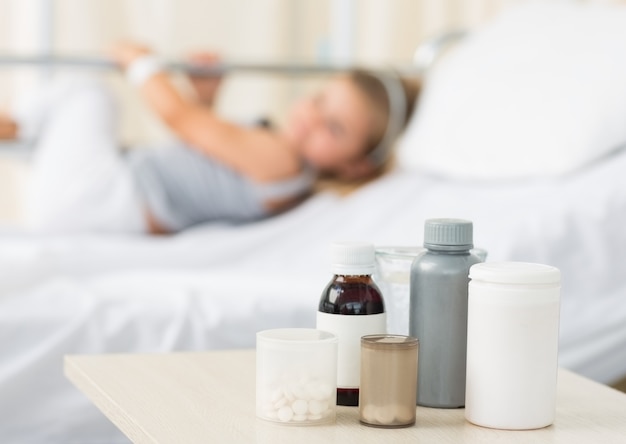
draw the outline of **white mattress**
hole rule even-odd
[[[424,219],[432,217],[463,217],[474,221],[475,246],[489,250],[489,260],[522,260],[556,265],[563,275],[560,365],[606,383],[626,374],[626,205],[626,151],[564,178],[506,183],[453,182],[399,170],[347,197],[321,193],[285,215],[246,226],[217,225],[201,227],[170,238],[99,236],[41,238],[6,230],[0,237],[0,441],[13,443],[128,442],[62,375],[62,356],[69,353],[146,352],[253,347],[257,330],[281,326],[313,326],[318,296],[329,277],[326,250],[329,241],[341,239],[368,240],[380,245],[421,245]]]

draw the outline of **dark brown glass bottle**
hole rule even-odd
[[[363,335],[386,333],[386,318],[383,298],[379,289],[372,279],[371,275],[374,269],[374,246],[366,243],[347,243],[334,243],[331,248],[333,255],[333,270],[335,274],[322,293],[318,309],[317,328],[331,332],[338,336],[339,341],[338,354],[338,376],[337,405],[357,406],[359,397],[360,361],[360,340]]]

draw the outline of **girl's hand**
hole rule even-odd
[[[127,69],[130,64],[139,57],[151,54],[152,50],[147,46],[137,43],[126,41],[122,41],[114,45],[109,51],[110,55],[116,63],[120,65],[123,69]]]
[[[200,101],[205,104],[211,106],[213,103],[218,89],[221,83],[221,76],[216,77],[200,76],[189,75],[189,79]],[[220,58],[216,53],[206,52],[199,52],[190,55],[188,59],[190,64],[197,66],[211,66],[220,62]]]

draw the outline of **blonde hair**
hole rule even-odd
[[[376,149],[383,140],[390,126],[395,123],[397,127],[396,133],[391,135],[394,140],[410,120],[420,88],[420,83],[418,79],[403,78],[393,73],[376,74],[361,70],[355,70],[349,73],[348,77],[371,104],[371,109],[377,117],[370,133],[365,152],[368,153]],[[404,96],[396,99],[401,103],[393,103],[392,90],[391,85],[399,85],[402,89],[398,92]],[[393,116],[392,106],[401,106],[405,109],[401,109]],[[400,123],[391,121],[393,117],[401,119]]]
[[[320,176],[314,186],[314,192],[330,190],[343,195],[348,194],[363,185],[380,177],[392,169],[395,164],[395,157],[391,146],[381,146],[381,144],[394,144],[397,137],[410,121],[421,87],[421,83],[418,79],[397,77],[393,81],[399,81],[402,88],[405,109],[401,110],[403,121],[396,124],[398,128],[389,140],[385,140],[387,135],[392,116],[392,98],[388,87],[383,81],[379,75],[362,70],[355,70],[348,73],[347,77],[365,97],[370,104],[370,108],[374,116],[374,124],[367,139],[364,154],[367,155],[381,148],[386,152],[380,162],[376,162],[373,173],[363,178],[348,181],[334,176]]]

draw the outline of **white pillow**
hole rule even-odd
[[[626,143],[626,6],[541,3],[514,8],[471,34],[453,51],[437,63],[426,80],[419,106],[399,146],[399,158],[402,165],[454,178],[491,179],[518,178],[569,173]]]

